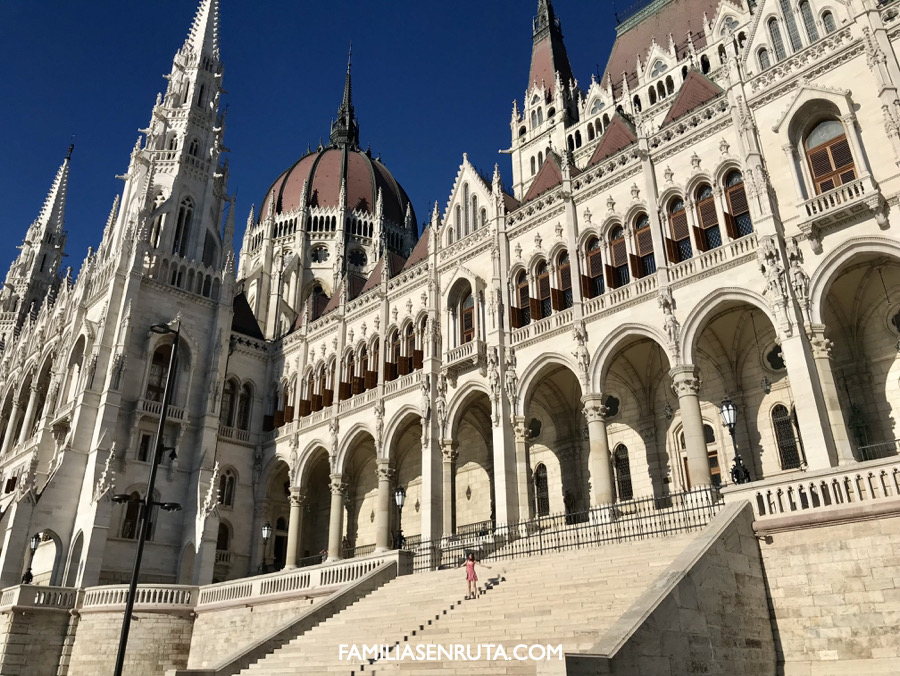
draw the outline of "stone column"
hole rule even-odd
[[[346,492],[346,486],[343,481],[343,475],[339,473],[330,474],[331,502],[328,549],[328,560],[339,560],[342,554],[341,549],[343,533],[344,496]]]
[[[376,531],[376,553],[391,549],[393,545],[390,536],[390,515],[393,478],[396,471],[390,467],[389,459],[378,458],[376,469],[378,488],[375,523]]]
[[[670,376],[673,380],[673,388],[679,400],[679,407],[681,412],[690,481],[692,488],[711,485],[711,477],[699,400],[700,380],[695,365],[683,365],[670,370]]]
[[[840,465],[852,464],[855,460],[853,453],[851,440],[841,406],[841,402],[834,376],[831,361],[832,355],[831,351],[832,343],[824,336],[825,326],[813,326],[811,332],[810,343],[830,425],[838,461]]]
[[[306,501],[306,495],[297,488],[292,486],[290,496],[290,510],[288,536],[285,568],[289,569],[297,567],[298,553],[300,546],[300,537],[302,526],[302,522],[303,508]]]
[[[443,524],[442,533],[444,537],[453,535],[455,530],[454,508],[455,492],[455,466],[458,456],[458,452],[453,446],[453,442],[445,439],[442,443],[443,468],[443,485],[442,496],[443,500],[442,519]]]
[[[610,452],[606,424],[607,409],[602,403],[602,396],[589,394],[582,398],[584,415],[587,420],[590,446],[589,463],[591,490],[591,507],[615,503],[615,495],[612,470],[610,460]]]
[[[17,443],[22,444],[28,439],[33,415],[37,400],[38,392],[36,387],[33,384],[30,388],[30,393]]]
[[[796,149],[793,144],[787,143],[782,146],[788,164],[789,172],[792,178],[797,197],[798,204],[803,203],[806,199],[800,174],[798,174],[797,165]]]
[[[528,430],[526,426],[526,417],[516,416],[514,422],[515,448],[517,481],[519,508],[519,520],[523,521],[528,520],[534,516],[534,507],[532,474],[530,463],[529,451],[527,442],[528,436]]]
[[[21,410],[18,399],[17,397],[14,401],[6,427],[6,432],[3,439],[2,447],[0,447],[0,457],[5,456],[14,444],[13,437],[15,433],[15,429]]]

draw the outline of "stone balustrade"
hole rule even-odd
[[[68,610],[76,606],[78,599],[78,590],[72,588],[52,586],[28,585],[18,585],[4,590],[0,596],[0,612],[17,608],[31,608]]]
[[[218,431],[219,436],[225,439],[233,440],[245,443],[252,443],[252,435],[249,431],[223,425],[220,425],[219,432]]]
[[[136,590],[135,609],[146,611],[151,610],[160,610],[193,609],[196,604],[199,587],[182,585],[154,585],[139,585]],[[104,586],[85,588],[81,611],[108,611],[120,605],[123,609],[127,601],[129,585],[109,585]]]
[[[142,412],[158,417],[162,414],[162,403],[141,398],[138,402],[138,409]],[[185,416],[184,409],[169,404],[167,415],[167,420],[183,420]]]

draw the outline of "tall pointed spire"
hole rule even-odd
[[[67,191],[68,187],[69,165],[74,146],[70,144],[66,157],[58,170],[40,213],[32,227],[37,226],[43,232],[61,232],[63,224]]]
[[[359,130],[352,102],[352,78],[351,74],[352,56],[352,43],[348,55],[348,62],[342,101],[338,111],[337,119],[332,124],[330,140],[333,145],[340,146],[348,145],[354,147],[359,147]]]
[[[536,15],[533,21],[533,48],[528,88],[544,85],[552,92],[556,78],[558,72],[562,83],[567,84],[574,79],[566,50],[564,45],[560,22],[553,9],[551,0],[539,0]]]
[[[219,51],[218,31],[219,27],[219,0],[201,0],[191,28],[185,44],[186,49],[202,56],[210,56],[217,60],[220,58]]]

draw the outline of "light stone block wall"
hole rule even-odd
[[[779,662],[785,675],[852,674],[897,673],[900,654],[900,632],[896,629],[900,615],[900,516],[772,534],[761,547],[768,587]]]
[[[52,610],[36,610],[30,609],[10,611],[0,614],[0,674],[7,676],[35,676],[56,674],[68,628],[70,616],[68,611]]]
[[[251,646],[272,634],[278,627],[298,617],[309,610],[311,606],[327,598],[327,596],[311,597],[280,602],[228,608],[198,613],[194,624],[188,668],[199,668],[215,666],[226,657]]]
[[[191,643],[193,619],[189,613],[153,613],[136,611],[130,630],[124,673],[130,676],[162,676],[170,669],[184,668],[187,664]],[[110,612],[82,613],[71,655],[68,676],[94,676],[113,672],[122,625],[123,615],[121,609]],[[52,671],[31,673],[56,673]]]

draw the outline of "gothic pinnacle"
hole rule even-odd
[[[219,59],[218,28],[219,24],[219,0],[201,0],[185,44],[186,49],[200,55],[212,57],[217,60]]]

